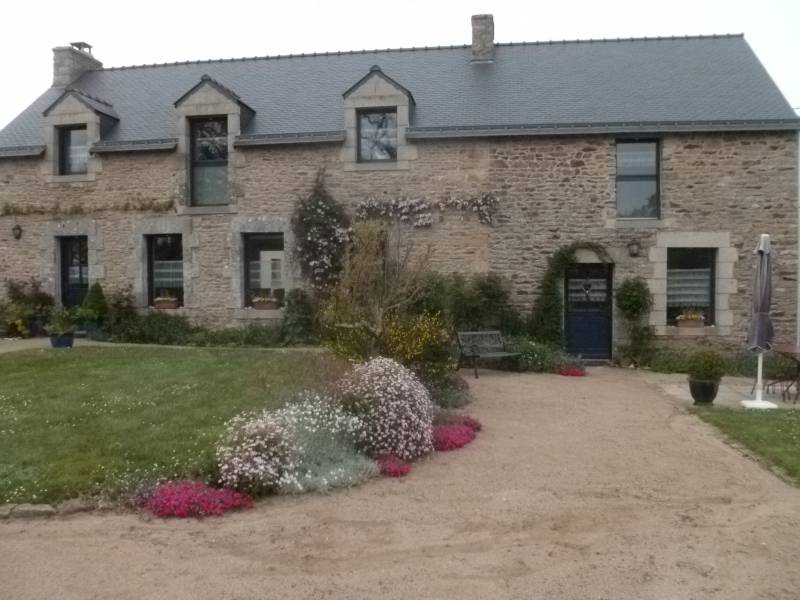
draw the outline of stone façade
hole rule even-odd
[[[239,233],[246,231],[289,231],[289,220],[297,197],[307,193],[319,168],[325,168],[328,191],[351,210],[360,200],[405,197],[435,201],[446,195],[492,193],[499,200],[494,226],[482,225],[475,216],[453,211],[436,214],[432,228],[406,230],[416,244],[434,246],[433,265],[437,270],[470,273],[494,271],[510,279],[515,305],[530,311],[548,256],[560,246],[582,239],[603,244],[614,261],[614,281],[636,274],[647,278],[656,302],[650,318],[659,335],[672,338],[680,332],[666,325],[666,247],[718,247],[716,294],[717,326],[699,333],[732,344],[742,341],[748,324],[751,251],[760,233],[772,234],[774,253],[774,314],[778,336],[793,340],[797,298],[797,136],[795,132],[743,133],[664,134],[661,138],[661,219],[652,221],[618,221],[615,217],[615,138],[610,135],[502,138],[418,142],[407,168],[400,170],[347,170],[338,144],[306,144],[239,149],[231,154],[232,205],[206,214],[186,214],[184,157],[174,152],[115,153],[95,157],[99,164],[93,181],[61,182],[43,177],[42,157],[0,160],[0,210],[13,213],[0,217],[0,279],[40,278],[51,291],[57,291],[55,235],[88,234],[90,278],[110,289],[131,286],[143,306],[141,235],[172,228],[184,234],[186,306],[180,311],[200,321],[226,326],[253,317],[256,311],[241,310]],[[638,257],[629,256],[627,244],[635,240],[642,247]],[[14,239],[10,230],[17,223],[24,229],[20,240]],[[148,209],[156,204],[173,206],[165,212]]]

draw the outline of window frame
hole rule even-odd
[[[89,157],[88,128],[86,124],[73,124],[71,125],[56,126],[57,149],[57,172],[59,176],[82,175],[87,175],[89,168]],[[84,131],[86,134],[86,143],[87,155],[84,169],[79,171],[77,170],[72,170],[69,151],[72,145],[66,143],[68,133],[70,142],[71,142],[71,131]]]
[[[662,216],[661,175],[661,139],[657,138],[617,138],[614,145],[615,155],[615,201],[616,219],[628,221],[655,220],[660,220]],[[620,216],[619,205],[619,185],[620,181],[650,181],[655,179],[657,204],[656,217],[632,217]],[[619,170],[619,158],[618,145],[621,144],[655,144],[655,175],[620,175]]]
[[[708,317],[704,322],[704,326],[712,326],[716,325],[716,278],[717,271],[718,248],[714,247],[704,247],[700,248],[675,246],[667,248],[667,297],[666,302],[667,324],[671,326],[677,326],[677,322],[675,317],[669,318],[670,308],[668,292],[669,290],[669,255],[671,250],[683,250],[693,252],[702,252],[707,253],[710,258],[709,291],[709,298]]]
[[[270,289],[272,297],[275,297],[281,307],[285,302],[285,295],[289,288],[288,283],[287,257],[286,244],[286,236],[284,232],[278,231],[271,232],[244,232],[241,234],[242,246],[242,294],[242,306],[245,308],[253,308],[253,302],[251,296],[251,279],[248,256],[248,241],[252,241],[259,237],[267,238],[270,236],[281,236],[283,250],[267,250],[267,252],[282,252],[282,272],[283,294],[281,298],[276,297],[272,288],[262,287],[258,289]]]
[[[228,115],[224,114],[214,115],[192,117],[188,117],[189,139],[189,200],[190,206],[197,207],[226,206],[230,204],[228,187],[229,181],[229,174],[227,170],[229,162],[229,150],[228,146],[229,132],[229,122]],[[195,124],[213,121],[223,121],[225,125],[226,151],[226,158],[215,160],[197,160],[196,155],[196,146],[195,142],[197,138],[195,132]],[[226,193],[224,198],[219,202],[208,204],[197,204],[195,193],[196,188],[195,181],[195,169],[199,166],[224,166],[226,169]]]
[[[400,144],[399,139],[398,110],[398,106],[384,106],[382,107],[361,107],[355,109],[356,121],[356,162],[366,164],[389,164],[398,162],[398,153]],[[391,113],[395,115],[395,157],[386,159],[371,159],[362,157],[361,144],[361,116],[368,113]]]
[[[183,234],[179,233],[170,233],[160,234],[150,234],[144,235],[145,239],[147,259],[147,302],[149,307],[153,307],[156,296],[154,283],[155,241],[157,238],[166,237],[178,238],[181,250],[182,277],[181,290],[178,299],[178,307],[183,307],[185,302],[185,260],[183,248]]]

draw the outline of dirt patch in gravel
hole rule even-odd
[[[485,424],[476,442],[461,451],[436,455],[416,465],[406,480],[377,480],[362,487],[325,496],[281,497],[260,502],[254,510],[204,522],[145,520],[135,515],[86,514],[40,521],[16,520],[0,522],[0,599],[132,599],[455,598],[652,599],[797,599],[800,587],[800,492],[724,443],[710,426],[703,424],[637,374],[594,368],[586,378],[484,372],[478,381],[470,380],[478,400],[468,410]]]

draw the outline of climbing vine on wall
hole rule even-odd
[[[450,210],[476,214],[480,222],[488,225],[492,225],[498,202],[494,195],[489,192],[476,195],[461,195],[449,194],[439,200],[432,201],[421,198],[409,198],[404,196],[394,199],[385,199],[369,198],[358,203],[356,207],[355,215],[357,220],[378,219],[396,221],[410,225],[416,228],[425,228],[433,225],[433,210],[444,212]]]
[[[5,203],[0,208],[0,216],[45,215],[79,215],[107,211],[138,212],[155,212],[160,213],[172,211],[174,207],[174,200],[153,200],[135,200],[117,204],[112,203],[88,207],[78,204],[63,206],[57,202],[49,206],[29,206]]]
[[[591,242],[579,241],[560,248],[549,257],[547,269],[542,279],[539,294],[534,303],[530,325],[530,336],[540,342],[553,344],[562,347],[564,342],[563,333],[563,289],[564,275],[567,270],[575,261],[575,253],[579,250],[585,249],[594,252],[602,262],[612,262],[603,245]]]

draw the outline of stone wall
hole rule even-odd
[[[32,215],[12,214],[0,217],[0,278],[24,279],[36,275],[55,290],[53,233],[62,225],[69,229],[79,222],[90,229],[90,252],[96,252],[96,264],[89,274],[109,288],[141,285],[140,238],[148,222],[170,219],[191,236],[187,259],[192,292],[183,312],[195,318],[221,324],[244,318],[256,311],[241,311],[240,250],[234,242],[249,219],[260,219],[284,231],[297,197],[308,192],[318,169],[325,167],[327,186],[335,198],[352,208],[360,200],[405,197],[437,201],[447,194],[475,195],[490,191],[499,201],[494,227],[480,223],[475,215],[449,210],[437,214],[431,229],[406,229],[416,244],[434,246],[434,267],[445,271],[501,273],[512,282],[514,303],[529,311],[549,254],[561,246],[580,239],[604,244],[613,260],[615,282],[635,273],[648,279],[657,300],[651,320],[663,337],[685,334],[665,325],[665,240],[716,239],[718,244],[717,293],[718,326],[700,334],[732,342],[740,341],[746,331],[752,248],[761,232],[772,233],[775,253],[775,315],[780,335],[789,339],[794,333],[797,262],[797,153],[795,133],[763,133],[673,135],[662,137],[661,182],[662,219],[655,221],[616,221],[615,216],[615,149],[613,136],[536,137],[416,143],[418,157],[407,170],[344,170],[339,144],[295,145],[239,150],[230,158],[235,170],[236,204],[217,214],[193,215],[147,211],[149,203],[167,201],[179,205],[182,166],[174,153],[127,153],[102,156],[96,182],[48,183],[42,176],[41,159],[0,159],[0,206],[15,214],[26,209],[49,213]],[[642,247],[638,257],[629,257],[626,245],[635,240]],[[13,240],[10,230],[16,222],[24,228],[22,240]]]

